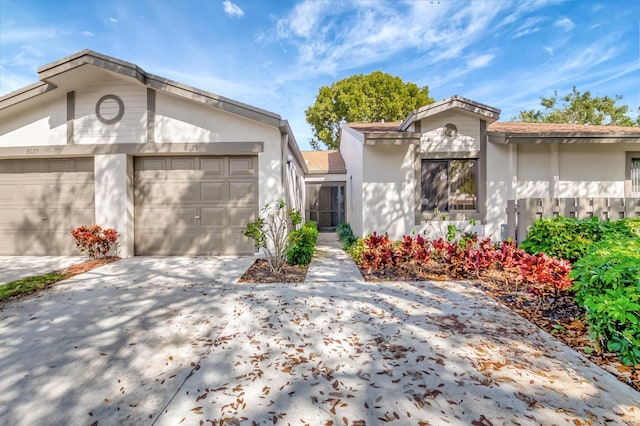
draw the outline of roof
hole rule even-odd
[[[0,97],[0,110],[7,108],[56,89],[61,84],[65,82],[64,76],[74,69],[89,65],[115,73],[133,79],[150,88],[180,96],[198,102],[277,127],[282,126],[280,115],[227,98],[146,72],[137,65],[93,51],[86,49],[38,68],[38,74],[40,81]]]
[[[381,122],[367,123],[359,122],[357,123],[347,123],[346,125],[351,128],[357,130],[362,133],[384,133],[392,131],[400,131],[399,128],[402,122]]]
[[[499,118],[501,110],[457,95],[455,95],[437,102],[424,106],[412,112],[400,126],[400,130],[407,130],[412,123],[443,112],[454,109],[460,110],[478,117],[490,123],[497,121]]]
[[[567,124],[536,123],[520,122],[497,122],[488,126],[488,132],[495,132],[524,134],[568,134],[627,134],[640,134],[640,127],[610,126],[595,126],[589,125]]]
[[[497,122],[488,126],[489,141],[496,143],[575,143],[579,142],[588,143],[640,143],[640,127],[608,126],[600,126],[569,124],[514,122]]]
[[[318,173],[327,174],[337,174],[346,173],[346,166],[343,158],[339,150],[329,150],[327,151],[302,151],[302,155],[304,159],[310,174],[320,174]]]

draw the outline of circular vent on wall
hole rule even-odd
[[[103,96],[97,101],[95,110],[98,120],[105,124],[113,124],[119,121],[122,117],[124,113],[124,105],[121,99],[115,95],[109,94],[104,96]]]
[[[454,124],[450,123],[447,123],[444,127],[444,134],[447,138],[448,137],[454,138],[457,134],[457,128]]]

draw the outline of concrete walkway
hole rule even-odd
[[[320,282],[364,282],[363,278],[359,270],[351,258],[342,249],[342,245],[335,233],[320,233],[318,239],[313,259],[309,266],[305,282],[309,283]]]
[[[0,424],[23,425],[146,425],[250,424],[373,425],[388,423],[403,425],[465,425],[640,424],[640,395],[565,345],[464,282],[363,282],[359,276],[341,275],[336,271],[353,271],[344,257],[332,265],[328,257],[317,256],[313,269],[323,262],[336,279],[327,283],[320,270],[303,284],[234,284],[254,258],[127,258],[66,280],[46,291],[0,306]],[[338,250],[322,238],[321,251]]]

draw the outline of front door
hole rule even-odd
[[[308,201],[307,218],[316,222],[320,231],[333,231],[340,223],[345,221],[345,216],[344,183],[325,183],[323,184],[307,184],[307,197]]]

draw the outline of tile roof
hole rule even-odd
[[[373,123],[347,123],[347,126],[356,130],[363,133],[385,133],[389,132],[400,131],[399,129],[402,122],[375,122]]]
[[[302,155],[305,161],[310,173],[346,173],[346,166],[343,158],[339,150],[330,150],[328,151],[302,151]]]
[[[554,134],[577,134],[610,135],[616,134],[621,135],[627,134],[634,135],[640,135],[640,127],[606,126],[594,126],[586,125],[564,124],[534,123],[518,122],[497,122],[489,125],[487,130],[491,132],[517,134],[533,134],[537,135]]]

